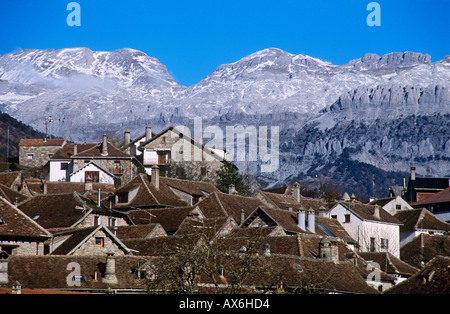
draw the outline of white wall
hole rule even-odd
[[[101,183],[114,184],[114,180],[112,176],[102,170],[95,165],[94,164],[90,164],[85,167],[72,175],[70,178],[70,182],[84,182],[85,178],[85,172],[88,171],[99,171],[99,183]]]
[[[67,161],[50,161],[49,177],[49,181],[54,181],[52,182],[59,181],[69,181],[69,175],[71,172],[72,167],[72,163],[71,163]],[[62,163],[67,163],[69,164],[67,170],[61,170],[61,164],[64,164]]]

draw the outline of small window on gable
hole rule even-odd
[[[98,247],[104,247],[104,238],[100,237],[96,237],[95,240],[95,246]]]
[[[345,223],[349,223],[350,221],[350,214],[345,214],[344,217],[344,221]]]

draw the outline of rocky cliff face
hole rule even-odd
[[[130,129],[133,137],[142,134],[145,123],[151,123],[155,132],[171,125],[190,124],[196,116],[203,118],[204,124],[231,125],[280,125],[281,162],[279,172],[260,180],[266,185],[282,184],[302,176],[311,176],[326,170],[330,177],[337,173],[346,173],[338,169],[348,164],[369,165],[375,169],[400,173],[408,170],[411,163],[415,163],[419,173],[440,176],[450,175],[448,159],[450,151],[448,117],[450,113],[450,55],[432,64],[430,55],[410,52],[381,55],[368,54],[340,66],[302,54],[295,55],[273,48],[259,51],[233,63],[222,65],[198,83],[189,87],[178,84],[158,60],[134,49],[122,49],[111,52],[95,52],[85,48],[55,50],[24,50],[0,56],[0,109],[41,131],[45,120],[50,114],[54,119],[50,132],[75,141],[97,141],[104,132],[122,137],[124,129]],[[256,163],[248,167],[257,173],[260,166]]]

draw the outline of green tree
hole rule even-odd
[[[233,184],[237,192],[241,195],[246,196],[249,194],[250,188],[245,182],[243,175],[240,174],[236,166],[230,162],[224,161],[220,169],[216,171],[218,178],[216,181],[216,186],[221,192],[228,193],[230,184]]]

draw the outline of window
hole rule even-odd
[[[207,170],[206,167],[201,167],[201,175],[204,176],[207,174]]]
[[[120,161],[115,161],[114,164],[114,174],[118,174],[122,173],[122,171]]]
[[[165,164],[166,162],[166,156],[165,152],[159,152],[158,155],[158,164]]]
[[[99,171],[86,171],[85,174],[85,182],[91,181],[91,182],[95,183],[99,183]]]
[[[349,223],[350,221],[350,214],[345,214],[344,217],[344,221],[345,223]]]
[[[381,249],[388,249],[388,239],[383,239],[382,237],[381,242]]]
[[[51,159],[53,156],[53,154],[48,154],[48,158]]]
[[[374,237],[370,237],[370,244],[369,251],[371,252],[375,252],[375,239]]]
[[[401,210],[401,205],[399,204],[396,205],[396,210]]]
[[[337,219],[337,215],[331,215],[332,220],[333,219]]]
[[[166,142],[166,136],[162,136],[164,137],[161,137],[161,143],[165,144]]]
[[[95,225],[93,226],[97,226],[101,223],[99,223],[100,221],[100,217],[98,216],[94,216],[93,220],[94,218],[93,224]]]
[[[1,225],[5,224],[4,219],[3,221],[2,217],[0,217],[0,225]]]
[[[69,165],[69,163],[61,163],[60,166],[60,170],[67,170]]]
[[[27,159],[29,160],[33,160],[34,158],[34,154],[27,154]]]
[[[109,226],[113,226],[112,227],[116,226],[116,218],[110,218],[109,221]]]
[[[122,193],[117,193],[117,202],[121,204],[125,204],[128,203],[128,193],[126,192]]]
[[[95,246],[98,247],[104,247],[104,238],[100,237],[96,237],[95,240]]]

